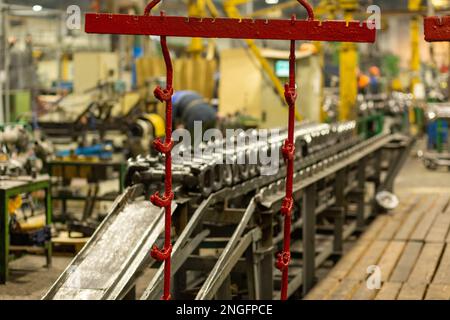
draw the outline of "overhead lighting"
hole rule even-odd
[[[278,4],[279,2],[279,0],[265,0],[265,3],[268,4]]]
[[[38,12],[42,11],[43,7],[40,5],[34,5],[32,8],[32,9],[34,12]]]
[[[433,6],[437,9],[441,9],[450,7],[450,1],[446,0],[432,0],[432,2]]]

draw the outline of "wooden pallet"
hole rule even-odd
[[[409,194],[402,197],[402,203],[392,214],[379,216],[351,249],[336,265],[326,277],[307,295],[306,300],[420,300],[429,299],[450,300],[450,214],[449,195],[418,195]],[[381,272],[381,288],[372,290],[368,289],[367,282],[370,277],[367,269],[371,266],[377,266]]]

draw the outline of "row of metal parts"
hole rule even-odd
[[[205,197],[226,187],[231,187],[248,180],[263,175],[274,175],[282,171],[285,164],[281,149],[287,137],[287,129],[282,129],[278,135],[266,137],[261,131],[252,130],[245,133],[241,132],[225,139],[200,144],[201,155],[190,147],[185,146],[183,151],[191,156],[189,160],[175,161],[173,165],[173,180],[176,187],[181,186],[184,192],[200,193]],[[308,163],[315,162],[328,157],[358,142],[356,122],[355,121],[336,124],[317,124],[305,123],[297,125],[295,130],[296,144],[296,159]],[[140,156],[128,161],[128,169],[125,181],[127,186],[138,184],[144,184],[150,192],[161,189],[164,178],[164,156],[153,157],[149,156],[145,157]],[[183,146],[174,147],[174,152],[182,150]],[[249,164],[251,159],[255,159],[258,154],[256,163]],[[267,159],[262,160],[259,155],[266,155]],[[266,163],[269,159],[273,162],[271,166]],[[244,145],[238,144],[238,142],[247,141]]]
[[[359,111],[363,113],[372,110],[378,110],[383,111],[386,113],[395,114],[402,113],[407,110],[414,105],[414,95],[400,92],[394,92],[390,94],[380,94],[358,95],[358,107]]]

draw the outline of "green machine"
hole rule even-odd
[[[9,104],[8,112],[6,113],[7,119],[6,117],[5,122],[14,122],[23,119],[24,115],[30,115],[31,111],[31,92],[28,90],[11,90],[9,95],[4,95],[3,98],[4,106],[6,109]]]

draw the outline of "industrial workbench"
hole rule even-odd
[[[22,194],[43,190],[45,191],[46,223],[46,225],[50,225],[52,222],[51,185],[49,176],[38,176],[37,178],[25,177],[0,177],[0,259],[0,284],[6,283],[8,276],[8,268],[10,245],[8,201],[12,198]],[[45,245],[47,267],[51,265],[52,247],[51,241],[47,241]]]

